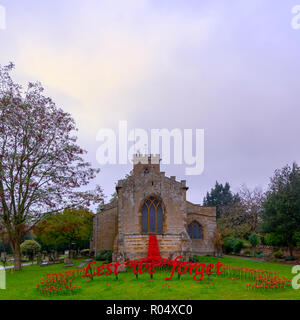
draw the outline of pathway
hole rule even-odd
[[[32,263],[33,262],[28,262],[30,263],[24,263],[23,262],[22,267],[32,265]],[[15,267],[12,265],[10,266],[6,266],[5,269],[11,269]],[[33,264],[36,264],[37,263],[36,260]]]
[[[265,262],[265,260],[260,258],[250,258],[238,256],[232,255],[224,255],[224,257],[236,258],[246,260],[258,262]]]

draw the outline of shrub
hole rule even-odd
[[[292,261],[296,260],[295,257],[291,256],[287,256],[285,259],[285,261]]]
[[[257,247],[255,246],[259,245],[260,241],[259,237],[254,233],[252,233],[249,238],[249,241],[252,247]]]
[[[284,238],[280,235],[274,233],[270,233],[265,235],[264,240],[265,244],[269,246],[280,246],[285,245],[285,243]]]
[[[283,253],[281,251],[277,250],[278,251],[274,251],[273,254],[276,259],[282,259],[283,257]]]
[[[112,257],[113,251],[111,250],[103,250],[99,252],[98,252],[96,256],[96,261],[106,261],[108,263],[112,262]]]
[[[255,257],[262,258],[268,256],[268,254],[266,254],[261,251],[256,251],[254,254]]]
[[[249,250],[248,248],[244,250],[244,254],[247,255],[249,255],[250,257],[251,253],[250,248]]]
[[[232,253],[233,252],[233,248],[235,239],[233,238],[229,238],[225,239],[223,246],[224,250],[224,252],[228,254],[228,253]]]
[[[40,251],[41,247],[39,243],[33,240],[25,240],[21,245],[21,250],[22,254],[26,255],[31,259],[33,259],[35,253],[37,253]]]
[[[244,247],[244,242],[240,239],[235,239],[234,245],[233,248],[233,253],[235,254],[239,254],[240,252]]]
[[[224,245],[223,245],[225,253],[230,253],[239,254],[242,248],[243,250],[244,246],[244,242],[241,239],[233,238],[228,238],[224,240]]]
[[[195,255],[191,257],[190,256],[189,261],[194,263],[197,262],[198,262],[198,257]]]
[[[80,251],[81,255],[85,256],[89,256],[90,252],[90,249],[84,249]]]

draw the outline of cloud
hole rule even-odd
[[[42,26],[28,37],[22,37],[18,39],[20,49],[17,60],[23,70],[30,79],[38,79],[49,87],[75,99],[82,106],[71,111],[80,126],[91,133],[104,125],[111,125],[119,119],[128,119],[143,106],[138,106],[136,101],[137,91],[143,84],[149,84],[149,79],[159,77],[169,73],[175,68],[179,67],[176,52],[182,48],[194,46],[199,47],[206,46],[217,22],[216,17],[212,16],[195,17],[183,16],[178,13],[163,14],[151,6],[149,1],[131,1],[127,2],[119,1],[113,5],[108,1],[103,2],[101,6],[90,0],[89,5],[73,6],[62,28],[62,33],[67,38],[64,45],[59,41],[48,41],[47,34],[52,31]],[[46,34],[40,37],[43,30]]]
[[[96,132],[103,127],[116,128],[119,120],[129,120],[129,128],[194,128],[205,128],[205,168],[203,176],[187,178],[190,189],[190,199],[197,203],[217,179],[221,182],[229,181],[237,187],[244,182],[252,186],[266,183],[273,170],[299,158],[299,109],[297,103],[300,97],[298,81],[300,70],[298,55],[299,33],[290,28],[292,2],[258,1],[234,1],[225,4],[222,0],[206,1],[163,1],[149,0],[63,1],[39,2],[31,0],[22,3],[10,0],[18,5],[14,7],[7,5],[8,27],[0,36],[5,45],[1,46],[1,61],[8,59],[16,62],[16,76],[23,81],[41,80],[45,86],[47,93],[61,106],[73,115],[80,130],[79,134],[82,145],[89,150],[89,158],[94,161],[97,147]],[[123,176],[130,167],[104,167],[100,179],[108,194],[113,193],[113,182]],[[168,166],[166,172],[184,179],[184,167]]]

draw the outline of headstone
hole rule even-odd
[[[69,250],[65,250],[64,253],[65,255],[69,255]]]
[[[81,268],[88,264],[90,262],[94,260],[92,259],[87,259],[82,262],[82,263],[77,266],[77,268]]]
[[[72,259],[68,258],[70,257],[65,257],[64,260],[65,265],[69,265],[73,263]]]
[[[53,261],[54,262],[55,261],[54,252],[51,252],[49,255],[49,261]]]
[[[0,289],[6,289],[6,278],[5,269],[4,267],[0,267]]]
[[[51,265],[55,264],[54,263],[50,261],[51,262],[45,262],[47,261],[43,262],[40,264],[41,267]]]
[[[69,253],[69,258],[72,259],[74,258],[74,250],[70,250]]]
[[[73,250],[73,259],[77,259],[78,255],[78,254],[77,250]]]

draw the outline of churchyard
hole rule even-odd
[[[157,271],[153,274],[153,278],[146,272],[136,277],[130,270],[118,273],[118,280],[114,274],[101,277],[93,277],[93,280],[88,277],[82,277],[83,273],[79,274],[77,267],[83,263],[84,259],[73,260],[74,266],[70,268],[63,268],[63,264],[55,264],[43,267],[36,264],[24,267],[19,272],[12,269],[6,270],[6,290],[0,290],[0,300],[9,300],[103,300],[115,299],[136,300],[147,299],[162,300],[174,300],[178,299],[189,300],[219,300],[223,299],[256,300],[300,300],[300,290],[296,290],[290,287],[280,288],[276,285],[272,288],[252,287],[254,280],[248,277],[246,272],[239,270],[240,266],[245,270],[274,272],[273,276],[291,280],[296,275],[291,273],[292,266],[280,264],[247,260],[230,257],[217,258],[211,257],[201,257],[198,262],[205,263],[215,263],[219,262],[231,269],[226,275],[205,275],[201,281],[196,281],[188,274],[183,275],[179,278],[174,276],[171,280],[164,280],[170,275],[170,271],[166,270]],[[67,282],[71,280],[72,291],[62,290],[57,295],[50,291],[40,292],[42,280],[44,285],[55,273],[63,275]],[[101,265],[102,261],[97,261],[96,265]]]

